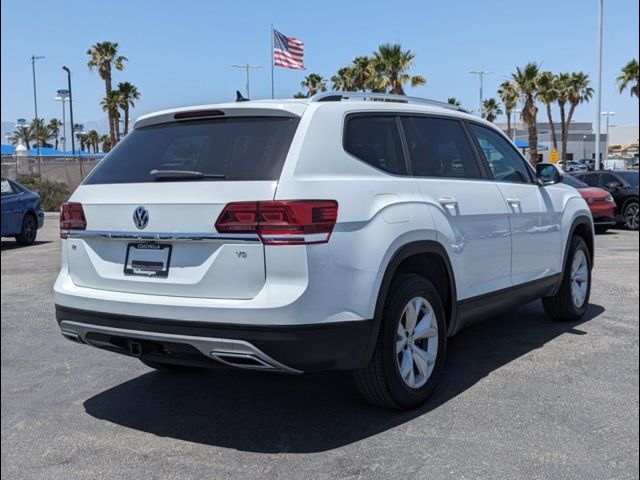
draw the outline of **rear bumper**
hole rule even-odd
[[[229,324],[165,319],[101,313],[70,308],[56,305],[56,318],[65,336],[101,348],[124,354],[134,355],[130,347],[132,341],[141,346],[140,356],[162,361],[185,360],[203,364],[230,363],[238,365],[225,355],[238,355],[252,359],[250,363],[245,363],[243,368],[260,368],[260,363],[268,364],[265,370],[295,372],[327,370],[351,370],[362,366],[371,334],[373,321],[365,320],[291,326],[274,325],[264,326]]]

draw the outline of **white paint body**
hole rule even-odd
[[[343,128],[346,114],[358,112],[396,112],[469,119],[494,128],[491,124],[461,112],[430,106],[366,101],[317,102],[297,101],[236,103],[167,111],[146,116],[137,121],[136,128],[171,121],[175,112],[207,108],[221,109],[228,115],[287,115],[301,118],[278,182],[185,182],[100,185],[80,185],[69,201],[82,203],[87,219],[87,230],[133,231],[132,211],[142,204],[150,211],[147,231],[215,233],[214,221],[227,203],[246,200],[331,199],[339,202],[338,222],[328,243],[314,245],[270,246],[222,241],[215,243],[175,243],[173,251],[168,278],[125,277],[122,272],[127,240],[62,239],[62,266],[54,288],[57,305],[98,312],[189,321],[251,325],[295,325],[372,319],[383,276],[394,253],[408,242],[423,240],[437,241],[447,251],[455,278],[458,302],[556,274],[562,271],[563,255],[573,220],[579,216],[590,216],[587,204],[573,188],[560,184],[548,186],[446,178],[419,178],[389,175],[358,160],[343,150]],[[445,199],[454,199],[456,206],[446,205]],[[508,202],[518,198],[519,205]]]

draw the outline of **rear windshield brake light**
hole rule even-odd
[[[175,120],[187,119],[198,118],[204,118],[218,116],[223,116],[226,114],[222,111],[218,110],[194,110],[196,111],[181,112],[174,115]]]

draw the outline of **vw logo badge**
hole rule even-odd
[[[135,225],[138,229],[143,229],[147,226],[149,219],[149,213],[147,209],[143,206],[139,206],[134,210],[133,215],[133,221]]]

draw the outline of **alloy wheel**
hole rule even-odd
[[[586,299],[588,288],[589,276],[587,259],[585,253],[581,250],[576,250],[571,267],[571,293],[573,302],[576,308],[582,308]]]
[[[624,214],[626,226],[630,229],[637,230],[640,224],[639,215],[639,207],[638,203],[632,203],[626,207]]]

